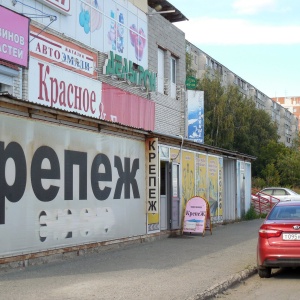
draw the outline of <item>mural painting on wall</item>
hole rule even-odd
[[[219,184],[218,188],[219,190],[219,197],[218,214],[218,221],[222,221],[223,219],[223,183],[223,158],[220,157],[219,160],[218,182]]]
[[[35,21],[56,31],[64,34],[65,37],[69,37],[78,41],[103,53],[108,53],[112,51],[116,54],[121,55],[125,59],[133,62],[147,70],[148,66],[148,30],[147,17],[146,13],[139,9],[133,4],[126,0],[75,0],[71,1],[45,0],[37,0],[43,4],[39,6],[40,12],[53,16],[57,19],[49,25],[49,18],[40,18]],[[13,10],[17,9],[19,13],[27,13],[28,6],[36,6],[36,0],[26,0],[26,6],[22,5],[20,1],[15,5],[8,1],[7,7]]]
[[[196,154],[196,195],[198,195],[201,197],[207,198],[207,156],[204,154],[198,154],[200,153]]]
[[[77,10],[78,24],[81,28],[80,32],[85,35],[84,39],[89,40],[96,48],[100,49],[104,52],[112,51],[127,58],[145,67],[147,64],[148,55],[147,46],[147,23],[146,15],[139,10],[132,4],[125,0],[116,2],[114,1],[106,1],[100,0],[96,1],[88,0],[79,0]]]
[[[187,201],[195,195],[195,175],[194,177],[195,171],[195,155],[193,152],[183,151],[182,156],[182,196],[183,202],[182,200],[183,211],[184,211]]]
[[[208,156],[208,200],[210,205],[211,217],[214,222],[218,219],[219,207],[219,199],[218,195],[219,191],[219,162],[218,157],[210,156]]]

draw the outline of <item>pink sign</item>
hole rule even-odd
[[[102,87],[101,119],[110,121],[134,127],[153,131],[155,126],[155,103],[152,101],[138,96],[104,83],[103,82]]]
[[[183,232],[198,233],[204,233],[206,228],[206,223],[207,219],[209,216],[209,211],[208,204],[206,200],[200,197],[196,196],[192,198],[187,202],[185,211],[184,222]]]
[[[30,19],[26,17],[16,13],[0,5],[0,59],[16,64],[21,66],[28,67],[29,36],[29,27]]]

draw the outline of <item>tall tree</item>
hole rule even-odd
[[[225,88],[221,84],[220,76],[217,72],[215,77],[205,76],[199,81],[197,88],[204,91],[205,131],[205,143],[215,146],[248,154],[258,156],[260,147],[262,141],[267,144],[271,140],[277,140],[277,129],[270,117],[265,111],[256,109],[253,100],[244,96],[235,85],[230,85]]]
[[[294,140],[293,147],[289,148],[282,143],[278,142],[277,126],[272,120],[270,115],[264,110],[256,109],[255,104],[252,98],[246,97],[241,93],[236,85],[222,86],[221,76],[217,71],[213,77],[207,74],[198,80],[197,89],[204,91],[204,108],[205,112],[204,116],[205,128],[204,138],[205,144],[240,152],[258,157],[252,164],[252,174],[258,181],[274,185],[280,184],[286,186],[296,186],[300,187],[300,137]],[[191,57],[187,54],[187,75],[192,76],[197,72],[191,68]]]
[[[205,143],[208,144],[219,147],[224,147],[224,144],[228,145],[228,147],[232,144],[234,135],[233,134],[233,115],[228,114],[230,110],[227,106],[227,97],[225,88],[221,84],[219,79],[212,79],[206,76],[199,81],[198,88],[199,89],[204,91],[204,110],[205,112],[204,116],[205,128]]]
[[[278,158],[277,163],[277,167],[279,171],[281,180],[281,184],[284,186],[296,186],[300,187],[300,151],[290,150],[289,155],[285,155],[283,152]]]

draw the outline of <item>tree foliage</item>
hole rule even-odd
[[[186,52],[186,75],[187,77],[192,76],[194,77],[196,75],[196,71],[192,68],[192,58],[191,54],[190,54]]]
[[[277,160],[277,167],[279,171],[282,185],[287,186],[295,186],[300,187],[300,153],[299,151],[291,150],[288,156],[281,152]]]
[[[220,77],[218,74],[212,79],[206,75],[200,80],[197,88],[204,91],[205,131],[205,143],[218,147],[229,149],[255,156],[258,156],[261,148],[263,146],[262,141],[267,144],[270,141],[277,141],[278,137],[277,133],[277,129],[270,117],[265,111],[256,109],[255,104],[251,98],[244,97],[236,86],[232,85],[225,87],[221,85]]]
[[[197,89],[204,91],[204,139],[206,144],[235,151],[254,156],[257,158],[252,165],[252,175],[256,178],[254,182],[260,182],[266,185],[279,185],[293,187],[297,186],[300,187],[300,154],[299,150],[300,142],[300,137],[294,141],[293,147],[289,148],[282,143],[278,142],[277,126],[272,120],[270,115],[265,111],[256,108],[253,99],[244,96],[235,85],[230,85],[226,87],[222,86],[220,76],[217,72],[214,77],[204,76],[198,82]]]

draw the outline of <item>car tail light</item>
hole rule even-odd
[[[280,230],[270,229],[264,228],[266,229],[262,228],[259,231],[259,236],[262,238],[266,238],[279,237],[282,233],[282,231]]]

